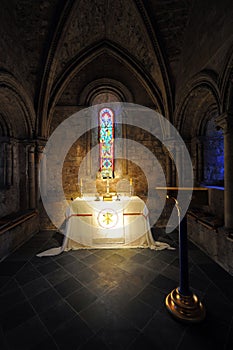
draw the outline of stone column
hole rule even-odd
[[[36,199],[37,205],[38,207],[40,196],[40,190],[39,186],[40,182],[40,162],[42,158],[42,156],[46,156],[43,154],[44,146],[45,145],[39,144],[38,143],[36,150],[36,160],[35,169],[35,173],[36,179],[35,177],[36,183]],[[43,173],[44,175],[44,179],[43,177],[42,181],[45,185],[46,177],[46,172],[44,171]],[[46,162],[43,163],[45,169],[43,169],[46,170]],[[42,185],[41,187],[43,187]]]
[[[178,187],[183,186],[183,168],[184,164],[183,150],[183,146],[178,144],[177,146],[176,144],[176,186]]]
[[[203,157],[202,148],[203,150],[202,143],[200,137],[193,137],[191,141],[191,153],[193,164],[193,168],[195,184],[197,185],[201,183],[203,179]]]
[[[28,149],[28,175],[29,193],[29,208],[31,209],[35,208],[35,202],[36,204],[35,197],[36,192],[35,187],[35,147],[34,145],[30,145]]]
[[[172,173],[171,175],[172,170],[171,167],[172,169],[172,164],[171,159],[168,152],[165,153],[166,157],[166,178],[167,186],[170,187],[172,183]]]
[[[17,174],[18,164],[18,146],[16,142],[15,141],[12,145],[12,183],[14,186],[18,184],[18,178]]]
[[[6,184],[6,180],[5,177],[6,173],[5,164],[5,158],[6,152],[5,148],[6,146],[5,142],[2,142],[1,140],[0,147],[1,156],[0,159],[0,188],[4,188]]]
[[[13,159],[12,158],[12,144],[8,143],[10,144],[6,144],[6,183],[7,187],[10,187],[12,184],[12,163]]]
[[[91,149],[91,144],[92,140],[91,135],[91,122],[88,118],[86,121],[86,131],[87,129],[86,138],[86,165],[85,163],[86,169],[86,175],[89,176],[92,174],[92,161],[90,153]],[[77,180],[76,178],[75,182],[75,186],[76,186]]]
[[[168,151],[172,151],[172,153],[170,153],[170,186],[175,186],[176,184],[176,166],[175,164],[176,160],[176,152],[175,145],[173,141],[170,141],[169,143],[169,147]]]
[[[127,175],[128,173],[128,163],[127,158],[128,160],[127,149],[127,129],[125,124],[120,124],[118,125],[122,125],[122,138],[124,139],[123,144],[123,152],[122,159],[123,157],[122,166],[122,173],[123,175]]]
[[[166,140],[166,142],[168,146],[167,149],[164,145],[163,148],[165,153],[166,159],[166,176],[167,186],[175,186],[176,184],[177,175],[176,164],[176,159],[177,155],[176,151],[175,142],[174,140]]]
[[[171,164],[172,174],[171,185],[179,187],[183,182],[183,164],[184,160],[183,153],[183,145],[176,141],[172,141],[170,144],[173,152],[171,162],[173,163]]]
[[[199,184],[203,179],[203,146],[201,141],[199,140],[198,139],[197,146],[197,180]]]
[[[226,113],[215,119],[216,124],[223,129],[224,135],[224,215],[225,227],[230,230],[233,230],[233,115]]]

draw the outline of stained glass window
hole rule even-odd
[[[109,108],[102,108],[99,113],[99,132],[100,154],[100,168],[101,174],[103,178],[113,178],[114,170],[114,115],[113,111]]]

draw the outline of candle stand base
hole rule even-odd
[[[206,313],[203,304],[199,301],[197,295],[193,294],[187,296],[181,295],[178,289],[179,288],[175,288],[172,292],[168,294],[165,301],[166,307],[168,310],[173,316],[181,321],[185,322],[196,323],[203,321]]]
[[[112,201],[112,195],[108,193],[107,193],[103,195],[103,200],[106,201]]]

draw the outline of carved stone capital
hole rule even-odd
[[[35,145],[29,145],[28,150],[29,153],[34,153],[35,151]]]
[[[36,142],[36,150],[37,154],[39,154],[43,153],[47,140],[48,139],[37,139]]]
[[[226,133],[232,132],[233,134],[233,115],[228,113],[224,113],[216,118],[215,121],[216,126],[220,128]]]

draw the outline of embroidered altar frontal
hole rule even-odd
[[[102,200],[96,201],[92,198],[78,198],[72,202],[67,212],[67,220],[65,236],[67,237],[67,249],[74,249],[80,247],[112,248],[119,247],[148,247],[153,245],[153,239],[151,234],[148,216],[148,210],[144,202],[138,197],[124,197],[118,202],[114,197],[112,202],[106,202]]]

